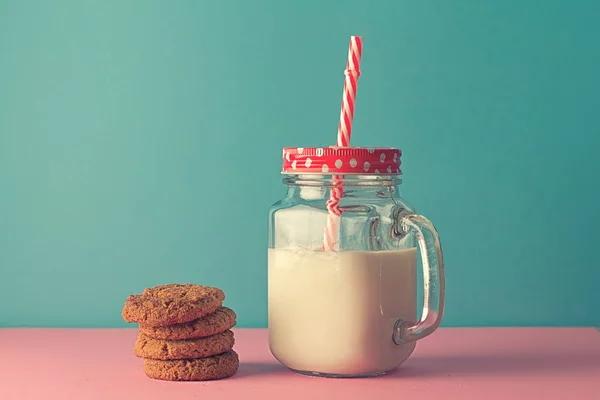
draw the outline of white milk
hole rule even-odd
[[[395,345],[392,340],[393,327],[397,319],[414,321],[416,317],[416,248],[406,250],[362,252],[327,252],[286,249],[269,249],[268,260],[269,339],[271,352],[283,364],[297,371],[347,375],[366,374],[392,370],[408,358],[415,347],[414,343]]]

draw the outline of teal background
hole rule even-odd
[[[126,296],[150,285],[187,281],[223,287],[242,327],[266,327],[266,214],[269,206],[284,194],[279,173],[282,146],[327,146],[335,140],[349,36],[357,33],[365,38],[352,144],[403,148],[404,196],[435,223],[442,237],[447,271],[446,326],[513,325],[600,325],[599,207],[600,85],[600,5],[599,1],[407,1],[257,1],[10,1],[0,0],[0,326],[126,326],[119,315]]]

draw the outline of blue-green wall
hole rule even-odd
[[[155,284],[190,281],[224,287],[241,326],[266,326],[266,211],[284,193],[278,172],[283,145],[326,146],[335,139],[349,35],[358,34],[365,40],[352,144],[395,146],[404,149],[404,196],[435,222],[443,239],[447,272],[447,325],[600,325],[600,212],[600,77],[600,3],[596,1],[472,1],[332,1],[314,0],[144,1],[110,0],[34,1],[0,0],[0,326],[124,326],[119,314],[126,295]]]

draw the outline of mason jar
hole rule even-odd
[[[442,318],[444,302],[444,274],[442,252],[438,234],[430,221],[416,213],[400,195],[401,151],[393,148],[284,148],[283,153],[283,182],[286,186],[285,196],[274,204],[269,211],[268,280],[268,326],[270,351],[280,363],[298,373],[334,377],[377,376],[393,370],[405,361],[414,350],[416,341],[432,333],[439,325]],[[424,296],[421,316],[417,320],[417,254],[420,258],[423,270]]]

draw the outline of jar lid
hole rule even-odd
[[[401,174],[401,150],[393,148],[375,147],[344,147],[310,148],[292,147],[283,149],[283,174],[341,174],[345,175],[358,174]]]

